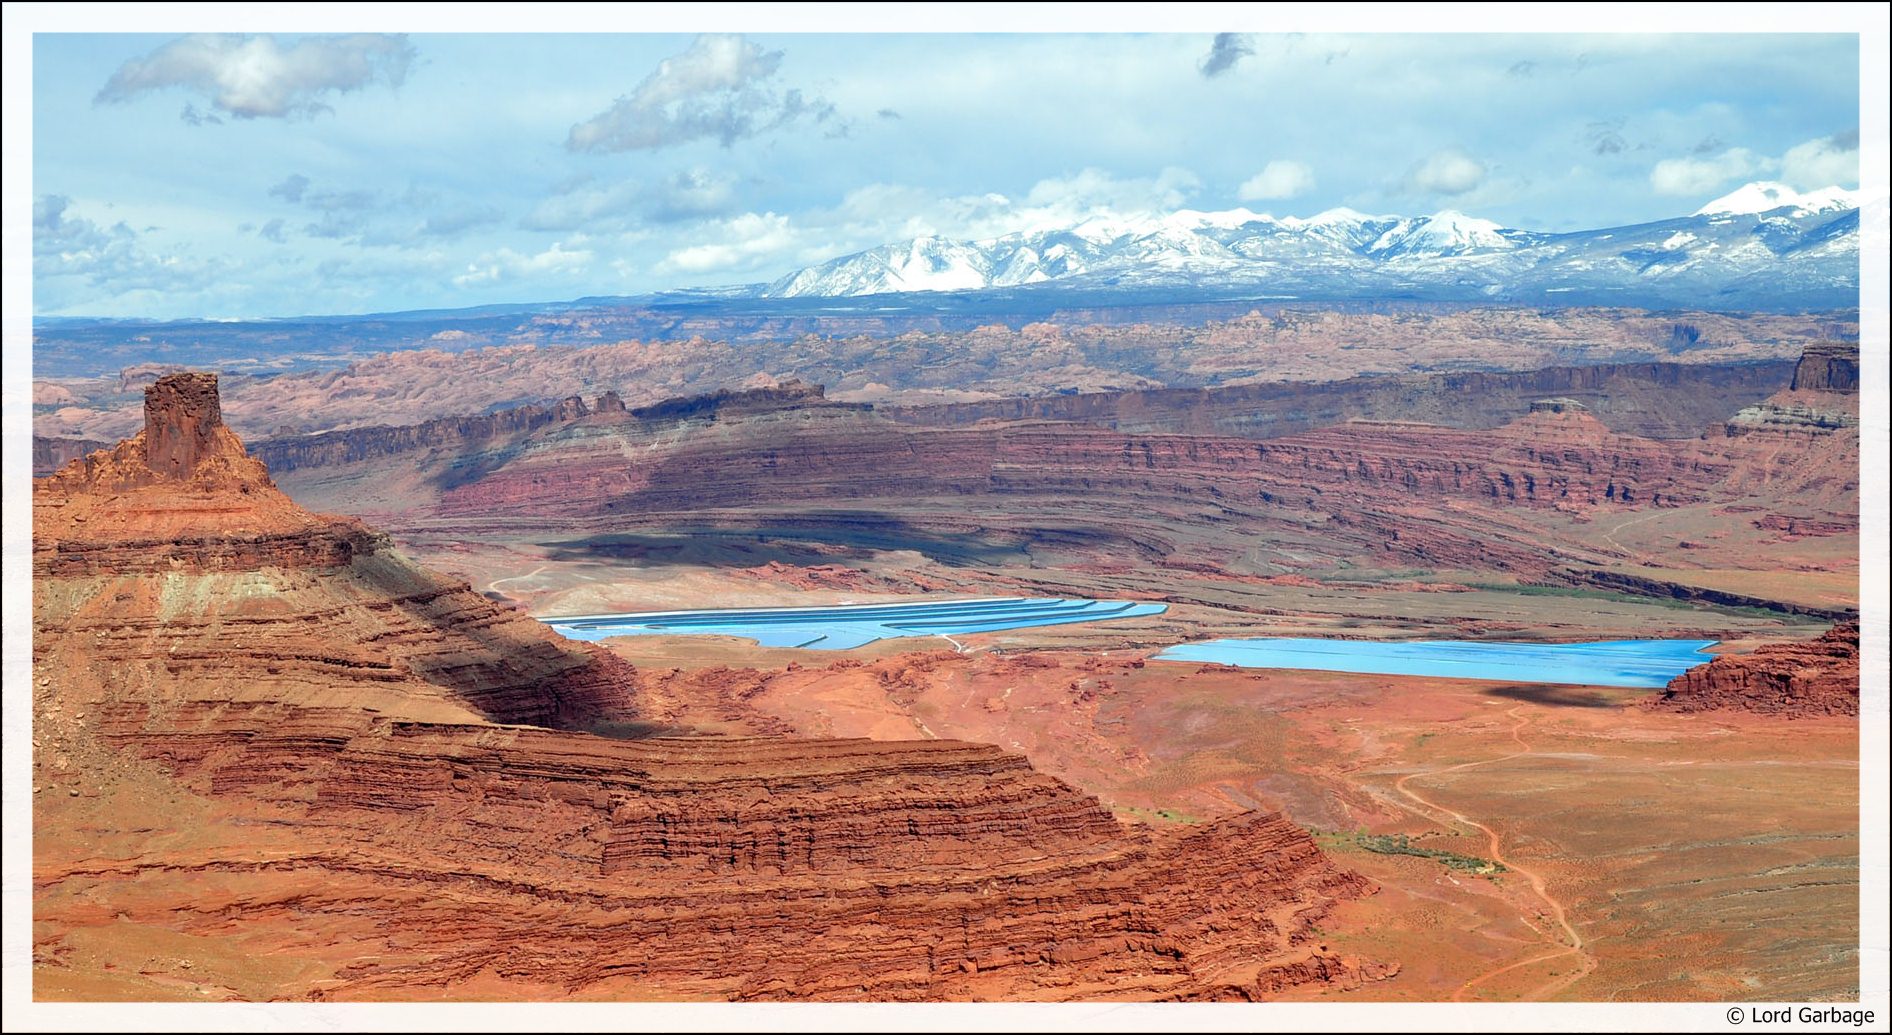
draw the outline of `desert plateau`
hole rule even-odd
[[[1861,254],[1882,256],[1886,185],[1861,165],[1858,35],[1780,31],[1661,36],[1393,33],[36,33],[31,368],[8,372],[22,605],[8,626],[8,746],[22,1003],[65,1025],[102,1004],[282,1004],[289,1025],[347,1018],[338,1004],[584,1003],[622,1021],[622,1004],[1272,1003],[1235,1024],[1388,1023],[1360,1004],[1434,1004],[1430,1023],[1545,1025],[1719,1025],[1762,1003],[1882,1012],[1883,699],[1884,327]],[[174,1018],[98,1014],[101,1031]]]

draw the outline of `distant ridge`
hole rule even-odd
[[[974,242],[927,235],[879,246],[790,273],[761,289],[766,298],[854,298],[896,293],[977,291],[1051,284],[1093,289],[1252,290],[1287,297],[1441,300],[1553,300],[1557,295],[1622,296],[1626,304],[1683,303],[1742,296],[1766,306],[1794,296],[1836,298],[1858,290],[1858,192],[1832,187],[1801,194],[1779,183],[1757,182],[1710,202],[1692,215],[1629,226],[1560,233],[1516,229],[1450,209],[1420,216],[1370,215],[1339,207],[1308,218],[1278,217],[1242,209],[1143,216],[1103,215]]]

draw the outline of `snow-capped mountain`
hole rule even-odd
[[[1769,181],[1758,181],[1744,186],[1703,206],[1694,214],[1699,215],[1768,213],[1781,209],[1792,209],[1795,216],[1859,208],[1860,192],[1834,186],[1802,194],[1783,184]]]
[[[1707,204],[1693,215],[1632,226],[1563,233],[1517,230],[1452,210],[1414,217],[1370,215],[1342,208],[1307,218],[1276,217],[1243,209],[1136,217],[1107,216],[980,241],[925,237],[884,245],[794,272],[760,289],[763,298],[849,297],[908,292],[959,292],[1043,285],[1093,291],[1249,292],[1278,298],[1389,298],[1715,305],[1842,305],[1858,291],[1858,192],[1834,187],[1802,194],[1777,183],[1754,183]]]

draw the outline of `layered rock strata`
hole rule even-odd
[[[69,987],[113,978],[75,947],[181,939],[201,948],[236,940],[240,959],[304,961],[257,978],[256,964],[123,959],[162,988],[252,988],[259,997],[324,998],[1144,999],[1263,998],[1297,983],[1368,981],[1387,969],[1327,952],[1314,932],[1338,900],[1369,893],[1365,880],[1332,867],[1308,836],[1276,813],[1248,813],[1193,828],[1123,825],[1094,798],[988,745],[720,736],[650,721],[640,674],[408,562],[365,526],[300,511],[216,418],[213,381],[164,377],[151,388],[146,431],[111,451],[76,461],[35,489],[36,974]]]

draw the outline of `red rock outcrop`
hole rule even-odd
[[[1308,931],[1334,900],[1367,890],[1360,878],[1333,870],[1307,836],[1276,814],[1247,814],[1196,829],[1160,831],[1122,825],[1095,801],[994,747],[945,741],[905,743],[729,738],[610,740],[522,729],[379,721],[364,713],[260,706],[151,719],[142,708],[107,709],[98,722],[108,740],[163,764],[186,786],[216,798],[235,797],[293,820],[309,834],[302,854],[273,863],[291,888],[319,881],[331,890],[298,908],[297,926],[318,928],[365,909],[383,914],[402,951],[345,971],[323,998],[397,997],[451,988],[483,970],[525,976],[564,995],[620,997],[613,988],[661,990],[669,997],[754,999],[1255,998],[1306,981],[1359,981],[1382,971],[1321,952]],[[186,933],[231,921],[205,919],[199,907],[179,910]],[[259,860],[237,853],[199,871],[254,867]]]
[[[78,596],[46,596],[36,608],[36,623],[63,631],[46,644],[71,676],[83,672],[127,692],[250,696],[258,692],[314,705],[337,694],[426,699],[452,715],[551,725],[577,724],[634,710],[635,673],[610,653],[566,642],[523,614],[496,606],[464,584],[422,570],[398,554],[386,538],[351,519],[310,514],[281,493],[217,415],[215,376],[185,374],[162,377],[147,390],[147,427],[131,440],[73,462],[36,485],[33,562],[36,588],[57,583],[86,587]]]
[[[1786,515],[1803,524],[1857,529],[1860,476],[1858,349],[1856,344],[1824,343],[1810,346],[1797,365],[1792,386],[1744,409],[1703,436],[1702,453],[1726,458],[1732,467],[1728,483],[1750,492],[1764,492],[1792,508]]]
[[[1442,568],[1507,571],[1541,579],[1625,578],[1619,589],[1706,600],[1710,595],[1616,571],[1616,558],[1643,559],[1609,533],[1651,509],[1740,502],[1768,526],[1845,536],[1858,528],[1858,429],[1832,420],[1819,427],[1728,419],[1688,440],[1644,438],[1611,430],[1578,398],[1560,394],[1526,400],[1502,426],[1486,429],[1358,419],[1261,441],[1228,434],[1144,433],[1099,426],[1136,423],[1129,409],[1069,412],[1080,419],[924,423],[816,400],[731,407],[719,397],[664,405],[668,420],[586,418],[499,438],[481,447],[295,470],[294,488],[329,507],[374,513],[398,526],[500,531],[523,519],[570,534],[684,527],[713,531],[766,525],[802,529],[831,541],[917,549],[959,564],[966,548],[1058,553],[1067,564],[1163,566],[1218,574],[1284,537],[1318,537],[1317,549]],[[1667,366],[1655,371],[1567,369],[1545,382],[1589,398],[1647,375],[1639,391],[1653,407],[1672,389],[1680,413],[1695,383]],[[1843,393],[1782,391],[1766,398],[1816,400],[1826,414],[1857,403]],[[1459,386],[1539,384],[1532,375],[1466,374],[1446,378]],[[1712,538],[1693,547],[1704,565],[1717,547]],[[1596,533],[1570,543],[1569,521]]]
[[[1827,715],[1859,715],[1860,695],[1859,624],[1843,622],[1813,641],[1765,646],[1746,654],[1721,656],[1674,679],[1660,695],[1647,702],[1649,707],[1684,712],[1743,710],[1792,718]]]
[[[116,944],[150,985],[188,997],[208,988],[272,998],[1091,999],[1263,998],[1296,983],[1368,981],[1386,968],[1326,953],[1314,933],[1337,900],[1370,892],[1363,878],[1333,868],[1307,834],[1277,814],[1248,813],[1190,829],[1123,825],[1093,797],[994,747],[940,740],[908,743],[719,735],[664,726],[663,686],[406,561],[362,525],[300,512],[204,405],[203,381],[163,378],[152,388],[151,425],[141,437],[74,464],[37,487],[35,537],[35,972],[68,988],[109,981]],[[135,955],[147,936],[195,946],[242,945],[226,962]],[[751,692],[734,670],[704,675],[733,714]],[[158,470],[144,463],[147,442],[167,443]],[[590,726],[609,737],[546,727]]]
[[[1812,391],[1856,393],[1859,389],[1859,350],[1857,342],[1822,342],[1808,345],[1796,365],[1791,387],[1792,391]]]

